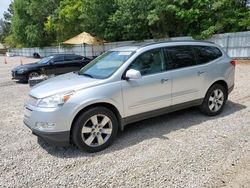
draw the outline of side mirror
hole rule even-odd
[[[126,73],[126,77],[125,75],[126,79],[131,80],[135,80],[143,78],[142,77],[141,73],[139,73],[141,72],[133,69],[129,69]]]

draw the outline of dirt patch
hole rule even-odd
[[[250,64],[250,60],[246,60],[238,59],[239,60],[236,59],[237,64]]]

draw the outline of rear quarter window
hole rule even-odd
[[[197,57],[197,64],[202,64],[210,62],[219,58],[222,56],[222,52],[216,47],[208,46],[194,46],[193,48]]]

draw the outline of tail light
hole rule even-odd
[[[236,66],[236,61],[234,60],[233,59],[230,63],[234,66]]]

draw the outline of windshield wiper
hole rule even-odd
[[[85,73],[81,74],[79,74],[87,77],[93,78],[93,76],[89,74]]]

